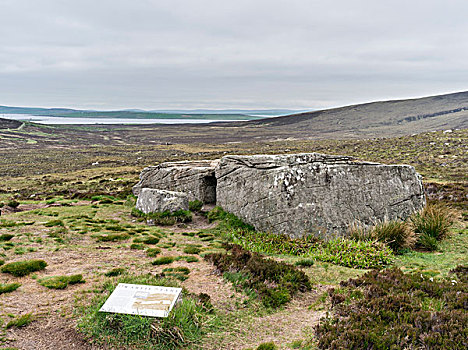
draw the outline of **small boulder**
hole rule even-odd
[[[141,190],[136,203],[136,208],[146,214],[154,212],[166,212],[164,211],[174,212],[180,210],[188,210],[189,206],[189,202],[187,194],[181,192],[177,192],[164,190],[147,188],[140,189]]]

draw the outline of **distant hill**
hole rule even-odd
[[[245,126],[261,126],[268,129],[286,129],[291,132],[291,136],[298,135],[308,135],[312,136],[327,135],[357,136],[361,135],[376,136],[392,136],[400,134],[416,133],[435,130],[459,128],[468,128],[468,92],[461,92],[449,94],[415,99],[397,100],[368,103],[318,111],[297,114],[242,123]]]
[[[0,147],[57,147],[91,145],[155,145],[209,143],[222,144],[236,142],[261,142],[281,140],[328,139],[357,139],[401,136],[439,130],[456,129],[468,129],[468,91],[450,94],[416,99],[376,102],[278,117],[246,121],[214,122],[207,124],[144,124],[124,125],[120,124],[108,125],[66,125],[46,126],[33,123],[25,123],[21,129],[13,130],[19,123],[2,121],[4,128],[0,133]],[[144,112],[132,112],[138,114]],[[212,114],[207,118],[213,118]]]
[[[232,110],[228,109],[222,110],[200,109],[188,110],[153,110],[149,111],[137,109],[132,109],[109,111],[82,110],[63,108],[46,108],[20,107],[0,106],[0,118],[2,114],[18,114],[34,116],[60,117],[75,118],[114,118],[137,119],[190,119],[223,120],[251,120],[260,119],[266,116],[272,116],[285,115],[297,112],[293,110],[274,110],[270,109],[266,110]]]

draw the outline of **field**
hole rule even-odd
[[[439,283],[458,279],[450,271],[458,266],[468,266],[468,141],[468,130],[440,131],[390,138],[326,140],[249,139],[248,133],[230,143],[223,142],[223,133],[205,138],[184,139],[182,129],[175,137],[168,132],[161,137],[161,130],[156,127],[63,128],[26,124],[19,129],[0,129],[0,201],[3,205],[0,224],[1,250],[5,264],[18,261],[44,260],[47,266],[18,277],[5,271],[0,274],[2,287],[14,289],[1,295],[2,344],[3,348],[34,349],[83,349],[144,348],[144,335],[135,329],[127,338],[119,338],[112,343],[112,327],[114,319],[92,319],[96,300],[106,294],[106,288],[120,280],[157,282],[162,277],[185,288],[188,299],[202,306],[196,296],[202,293],[208,294],[213,308],[201,308],[196,315],[199,328],[183,333],[184,343],[178,337],[175,347],[211,349],[254,349],[263,344],[263,349],[275,347],[289,349],[334,348],[326,344],[326,337],[318,338],[315,328],[324,316],[359,299],[350,285],[339,285],[343,281],[365,275],[366,269],[348,267],[315,259],[309,263],[303,261],[306,257],[269,251],[262,253],[277,262],[300,263],[296,270],[306,273],[312,286],[291,295],[291,300],[276,307],[266,306],[256,285],[248,286],[242,271],[227,273],[215,268],[209,256],[229,249],[223,243],[229,240],[226,233],[233,228],[221,221],[210,220],[210,214],[195,211],[191,222],[165,226],[149,226],[131,213],[135,201],[130,194],[141,170],[146,166],[169,160],[212,159],[231,154],[318,152],[353,156],[360,160],[412,164],[423,177],[429,200],[450,209],[454,223],[435,251],[416,249],[396,254],[387,268],[396,267]],[[438,312],[443,309],[437,297],[422,300],[425,311]],[[111,328],[92,328],[104,324]],[[186,136],[193,136],[193,129]]]

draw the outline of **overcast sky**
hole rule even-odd
[[[376,100],[413,97],[468,90],[468,1],[464,0],[284,0],[132,0],[0,0],[0,105],[89,108],[104,109],[135,108],[149,109],[178,108],[271,108],[316,109]]]

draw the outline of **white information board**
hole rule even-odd
[[[113,292],[106,301],[99,311],[103,312],[120,313],[156,317],[167,317],[175,304],[180,295],[182,288],[177,288],[156,286],[119,283]]]

